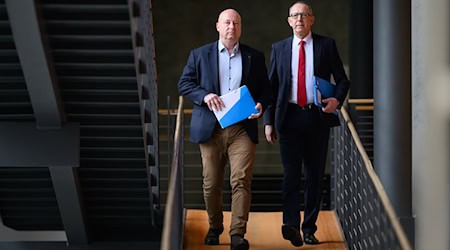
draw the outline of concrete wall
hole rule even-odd
[[[222,10],[230,7],[236,9],[241,15],[243,24],[241,41],[264,52],[266,56],[266,64],[269,64],[271,44],[293,34],[287,22],[288,9],[295,1],[280,0],[276,1],[271,0],[249,1],[234,0],[228,1],[221,0],[217,1],[203,0],[170,1],[156,0],[152,1],[154,25],[154,34],[156,42],[156,54],[160,108],[166,107],[166,99],[169,94],[176,102],[178,94],[177,83],[191,49],[218,39],[218,35],[215,26],[218,15]],[[311,2],[316,20],[312,31],[335,38],[343,61],[347,66],[349,58],[348,51],[349,43],[348,39],[349,15],[350,0],[336,1],[316,0]]]
[[[450,241],[450,167],[450,106],[448,102],[450,90],[450,48],[449,44],[450,36],[450,2],[446,0],[427,1],[423,0],[412,0],[412,108],[413,176],[413,207],[416,218],[416,238],[415,245],[417,250],[428,249],[449,249]]]

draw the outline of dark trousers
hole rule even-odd
[[[279,134],[280,149],[284,172],[282,189],[283,195],[283,224],[293,226],[300,229],[300,182],[303,162],[305,179],[304,188],[305,211],[304,218],[301,229],[304,233],[314,233],[317,229],[316,223],[320,207],[322,189],[322,185],[326,159],[330,129],[322,120],[318,108],[314,106],[312,109],[304,110],[294,104],[289,104],[284,121],[280,129]]]

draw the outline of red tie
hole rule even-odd
[[[303,41],[300,41],[299,55],[298,70],[298,75],[297,98],[297,102],[299,106],[305,106],[307,102],[306,93],[305,72],[305,58],[304,43],[306,43],[302,40]]]

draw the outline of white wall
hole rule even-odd
[[[450,163],[449,159],[450,149],[449,143],[450,135],[450,0],[412,0],[412,71],[413,133],[412,137],[413,147],[413,211],[416,216],[416,249],[450,249]]]

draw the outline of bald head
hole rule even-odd
[[[240,21],[241,18],[240,15],[236,10],[232,9],[226,9],[224,10],[219,14],[218,21],[222,18],[225,18],[230,15],[234,15],[238,17]]]
[[[219,39],[224,45],[227,49],[233,48],[239,40],[241,33],[241,17],[237,11],[233,9],[226,9],[220,13],[216,24],[216,28],[219,34]]]

